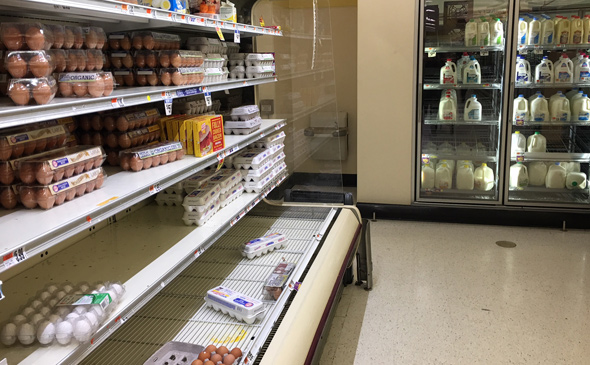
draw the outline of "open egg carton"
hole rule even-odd
[[[274,66],[274,55],[270,53],[250,53],[245,56],[244,60],[245,66],[249,67],[254,66]]]
[[[235,318],[248,324],[252,324],[257,320],[261,320],[264,316],[265,308],[263,302],[254,298],[247,296],[223,286],[219,286],[209,290],[205,298],[206,306]]]
[[[224,66],[223,68],[205,68],[204,77],[203,83],[214,83],[223,82],[228,80],[229,72]]]
[[[267,148],[267,149],[283,143],[286,137],[285,131],[281,131],[267,136],[262,138],[251,144],[250,145],[251,147],[256,148]]]
[[[286,247],[288,241],[287,237],[283,234],[279,233],[274,233],[250,241],[243,244],[242,251],[242,256],[251,259],[261,256],[272,251]]]
[[[252,79],[257,78],[261,78],[270,77],[274,75],[275,70],[274,66],[247,66],[246,69],[246,77]]]

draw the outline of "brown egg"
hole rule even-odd
[[[54,137],[51,137],[47,138],[47,143],[46,148],[47,150],[51,150],[55,148],[57,144],[58,139],[55,135]]]
[[[216,365],[216,363],[212,361],[207,361],[203,364],[206,365]]]
[[[90,193],[95,190],[96,184],[96,180],[94,180],[86,183],[86,193]]]
[[[232,349],[230,353],[231,354],[236,358],[240,358],[242,356],[242,352],[241,349],[236,347],[237,348]]]
[[[84,96],[88,94],[88,89],[86,83],[80,82],[75,82],[77,83],[73,83],[73,90],[74,94],[81,97],[82,96]]]
[[[69,27],[65,27],[64,39],[63,48],[66,49],[70,49],[73,47],[75,40],[75,36],[72,29]]]
[[[198,359],[194,360],[191,364],[192,365],[204,365],[203,361],[202,361]]]
[[[96,168],[101,167],[104,162],[104,157],[102,156],[98,156],[93,159],[93,167],[91,168]]]
[[[103,142],[102,134],[98,132],[96,134],[95,132],[93,136],[92,137],[92,144],[96,146],[102,146],[104,141]]]
[[[134,86],[135,84],[135,79],[134,74],[130,72],[129,74],[123,76],[124,81],[126,86]]]
[[[225,356],[223,362],[224,365],[233,365],[235,361],[235,356],[231,354],[229,354]]]
[[[53,99],[54,95],[53,91],[47,82],[43,81],[39,81],[37,85],[33,89],[33,97],[37,103],[37,104],[42,105],[47,104]]]
[[[138,85],[143,86],[147,85],[147,76],[145,75],[136,75],[135,78]]]
[[[93,130],[98,131],[99,131],[103,129],[103,122],[102,118],[99,114],[95,114],[90,116],[90,124]]]
[[[146,64],[146,58],[144,54],[139,52],[137,53],[136,54],[134,60],[136,67],[140,68],[144,68]]]
[[[22,49],[25,42],[24,36],[19,29],[15,26],[10,26],[3,29],[2,40],[4,44],[8,50],[17,50]]]
[[[137,156],[132,156],[130,160],[130,166],[131,170],[136,171],[134,172],[140,171],[143,167],[143,161]]]
[[[10,56],[6,59],[6,69],[13,77],[17,78],[21,78],[25,77],[28,72],[27,62],[22,58],[20,54],[17,53]]]
[[[219,355],[223,356],[227,354],[229,354],[229,350],[224,346],[219,346],[217,350],[217,354],[221,354]]]
[[[88,71],[92,71],[96,69],[96,62],[95,55],[89,50],[90,51],[86,52],[86,70]]]
[[[86,48],[90,49],[94,49],[97,48],[98,38],[98,36],[95,30],[91,29],[88,32],[85,37],[85,42]]]
[[[131,138],[125,133],[126,134],[121,134],[118,139],[119,145],[121,148],[125,149],[131,147],[132,143]]]
[[[107,72],[102,74],[102,75],[104,82],[104,96],[109,96],[113,92],[114,86],[113,78],[111,72]]]
[[[36,145],[35,149],[35,153],[39,153],[45,151],[47,146],[47,139],[43,138],[44,139],[38,139]]]
[[[64,168],[64,177],[67,178],[68,178],[74,175],[75,171],[75,166],[73,165],[69,165]]]
[[[81,28],[77,27],[76,28],[74,31],[74,41],[73,48],[78,49],[82,48],[82,47],[84,43],[84,37]]]
[[[134,60],[131,54],[127,53],[121,60],[122,63],[125,68],[132,68],[134,65]]]
[[[0,184],[5,185],[9,185],[13,183],[15,178],[15,174],[10,164],[8,163],[0,163]]]
[[[80,197],[84,195],[86,191],[86,183],[83,183],[75,187],[76,195],[78,197]]]
[[[7,142],[5,138],[0,138],[0,161],[5,161],[9,159],[12,154],[12,146]]]
[[[78,71],[85,71],[87,66],[86,54],[82,51],[78,51],[77,53],[76,51],[76,59],[78,66]]]
[[[115,57],[111,55],[110,60],[112,67],[117,68],[122,68],[122,57]]]
[[[132,40],[132,45],[134,49],[141,50],[143,47],[143,40],[141,36],[139,35],[135,36],[134,36]],[[123,48],[123,42],[121,42],[122,49]]]
[[[178,54],[177,53],[173,53],[170,57],[170,62],[173,67],[181,67],[183,62],[183,61],[182,57]]]
[[[120,86],[123,86],[124,84],[124,79],[122,75],[114,75],[114,79],[116,84]]]
[[[113,133],[109,133],[106,137],[105,141],[107,145],[108,146],[112,148],[116,148],[119,146],[118,141],[118,137]]]
[[[185,150],[183,149],[176,151],[176,159],[178,160],[182,159],[185,155]]]
[[[35,188],[22,186],[24,187],[21,187],[19,193],[21,202],[26,208],[31,209],[35,208],[37,205],[37,201]]]
[[[160,155],[161,162],[159,163],[162,165],[163,165],[169,162],[169,157],[167,153],[163,153],[165,154]]]
[[[105,35],[104,30],[101,29],[100,32],[97,33],[98,37],[97,42],[96,49],[101,50],[106,47],[108,47],[107,42],[106,33]]]
[[[161,67],[169,67],[170,65],[170,56],[165,52],[161,52],[159,58]]]
[[[129,154],[125,154],[121,156],[119,156],[120,165],[122,169],[126,171],[130,170],[130,161],[131,157]]]
[[[102,172],[97,176],[95,189],[100,189],[102,186],[104,182],[104,176]]]
[[[211,356],[211,359],[210,359],[213,364],[216,365],[219,363],[217,362],[221,362],[223,361],[223,357],[222,356],[218,354],[215,354]]]
[[[161,161],[161,156],[159,155],[155,155],[157,156],[153,156],[152,166],[155,167],[160,165]]]
[[[183,77],[181,73],[177,71],[175,71],[172,75],[171,80],[172,78],[172,83],[177,86],[179,86],[183,84]]]
[[[153,160],[152,157],[148,157],[143,160],[143,170],[148,169],[152,167]]]
[[[12,153],[11,157],[13,158],[17,158],[23,155],[24,151],[24,145],[22,144],[19,144],[12,146]]]
[[[102,119],[103,128],[109,132],[114,130],[116,126],[116,124],[115,120],[113,116],[107,115]]]
[[[157,86],[159,82],[159,79],[156,73],[154,73],[152,74],[147,76],[146,79],[147,79],[147,83],[152,86]]]
[[[107,160],[108,164],[112,166],[116,166],[119,165],[120,161],[119,160],[118,153],[115,151],[109,151],[107,155]]]
[[[74,51],[73,53],[71,51],[67,53],[66,64],[66,70],[69,72],[73,72],[77,70],[78,68],[78,60],[77,56]]]
[[[84,131],[88,131],[92,128],[91,119],[91,115],[83,115],[79,117],[78,118],[79,127]]]
[[[66,82],[59,82],[59,84],[58,86],[60,95],[64,97],[69,97],[73,95],[74,94],[73,87],[74,86],[72,83]]]
[[[94,58],[95,64],[95,68],[98,72],[99,71],[103,70],[105,57],[99,50],[98,53],[94,53],[95,59]]]
[[[41,29],[34,25],[28,28],[25,35],[25,41],[30,50],[41,50],[45,49],[46,43],[45,35]]]
[[[64,203],[64,202],[66,198],[66,192],[61,192],[57,194],[56,193],[55,200],[55,205],[58,206]]]
[[[30,94],[29,90],[27,86],[21,83],[14,83],[10,88],[8,92],[8,96],[12,99],[15,104],[20,105],[25,105],[29,103],[30,99]]]
[[[130,50],[132,46],[131,41],[128,36],[125,36],[124,38],[120,40],[120,44],[122,49],[125,50]],[[141,40],[141,38],[138,39]],[[135,38],[134,41],[135,43]],[[138,48],[139,49],[142,47]]]
[[[89,133],[84,133],[80,135],[80,141],[82,145],[91,145],[92,143],[92,139]]]
[[[70,201],[74,199],[76,196],[76,189],[74,188],[72,188],[66,191],[66,201]]]
[[[63,179],[63,178],[65,171],[63,168],[62,169],[58,169],[54,170],[53,178],[53,182],[57,182]]]
[[[198,358],[199,359],[203,361],[207,360],[208,358],[209,360],[210,354],[210,353],[206,351],[201,351],[203,352],[199,353]]]
[[[75,170],[75,175],[78,175],[84,172],[85,165],[82,161],[81,163],[77,163],[73,165]]]
[[[130,125],[126,117],[127,116],[119,116],[116,121],[116,126],[119,131],[124,132],[128,130]]]
[[[62,48],[65,41],[65,33],[64,28],[63,26],[55,25],[57,26],[52,26],[53,38],[53,48],[58,49]]]
[[[43,54],[39,54],[32,57],[29,61],[29,68],[33,75],[38,78],[44,77],[50,75],[52,71],[52,67],[48,59]]]
[[[55,203],[55,195],[52,194],[49,188],[42,188],[44,189],[39,189],[36,194],[37,203],[41,208],[45,209],[49,209],[53,207]]]
[[[143,37],[143,45],[146,49],[150,50],[154,49],[156,45],[156,41],[154,40],[153,36],[149,35],[147,35]]]
[[[111,39],[113,38],[109,39],[109,45],[112,50],[119,50],[121,47],[121,40],[119,39]]]
[[[84,162],[84,171],[89,171],[93,169],[94,167],[94,159],[91,159]]]
[[[98,97],[103,96],[105,89],[105,84],[103,79],[101,76],[97,76],[99,77],[93,82],[89,83],[88,87],[88,91],[92,97]]]
[[[146,57],[146,63],[147,67],[151,68],[155,68],[158,67],[158,58],[157,58],[155,53],[151,52],[153,53],[149,53]]]
[[[168,152],[169,160],[169,162],[173,162],[177,160],[177,151],[170,151],[172,152]]]
[[[35,150],[36,146],[36,141],[31,141],[24,143],[24,154],[25,156],[33,154]]]
[[[0,193],[0,204],[6,209],[11,209],[15,208],[18,202],[18,198],[17,196],[11,188],[4,188]]]
[[[160,76],[160,80],[164,86],[168,86],[171,85],[172,81],[171,74],[168,72],[162,72]]]
[[[65,54],[63,51],[57,51],[53,53],[52,52],[53,61],[54,59],[55,68],[54,72],[64,72],[66,69],[67,64]]]

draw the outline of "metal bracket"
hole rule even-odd
[[[328,128],[319,128],[309,127],[304,130],[304,135],[310,137],[318,137],[325,138],[342,137],[348,135],[348,128],[340,128],[336,129]]]

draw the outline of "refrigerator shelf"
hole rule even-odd
[[[436,119],[425,119],[422,124],[429,125],[480,125],[478,126],[489,125],[498,126],[500,123],[500,121],[491,119],[489,120],[484,119],[481,121],[473,122],[475,121],[464,121],[461,117],[454,121],[444,121]]]
[[[500,51],[500,52],[504,51],[504,46],[475,46],[453,45],[434,45],[432,46],[427,46],[423,49],[425,53],[436,52],[450,52],[448,53],[457,52],[491,52]]]
[[[539,84],[535,83],[527,84],[515,84],[514,89],[553,89],[568,88],[570,89],[574,87],[583,88],[590,88],[590,83],[547,83]]]
[[[590,193],[588,189],[579,190],[557,189],[549,189],[542,187],[528,187],[522,190],[510,190],[508,194],[509,196],[509,201],[514,202],[528,202],[564,204],[582,204],[586,205],[590,204]]]
[[[431,160],[429,159],[448,160],[467,160],[475,162],[473,163],[492,162],[497,162],[497,157],[494,152],[486,152],[482,153],[422,153],[422,163]]]
[[[441,198],[454,199],[452,198],[461,199],[479,199],[488,200],[495,199],[496,195],[496,188],[488,191],[472,190],[448,189],[443,190],[441,189],[421,189],[421,195],[425,197],[433,198],[437,197]]]
[[[589,195],[590,192],[588,188],[584,189],[552,189],[544,187],[533,187],[529,186],[521,189],[511,187],[509,191],[513,192],[531,193],[538,194],[562,194],[583,195]]]
[[[518,52],[532,50],[544,50],[551,51],[558,50],[556,51],[578,50],[582,50],[586,49],[590,50],[590,44],[562,44],[558,45],[518,45]]]
[[[586,153],[578,153],[556,152],[548,152],[544,153],[540,152],[525,152],[518,155],[511,155],[511,161],[525,162],[534,161],[543,161],[550,162],[554,161],[571,162],[590,163],[590,152]]]
[[[580,126],[585,127],[590,126],[590,122],[588,121],[572,121],[563,123],[563,122],[558,123],[552,122],[538,122],[528,121],[522,122],[512,121],[512,125],[521,127],[520,126],[524,127],[531,126],[548,126],[559,127]]]
[[[467,89],[465,90],[472,89],[472,90],[479,89],[496,89],[500,90],[502,88],[500,83],[492,83],[470,84],[448,84],[433,83],[429,84],[424,84],[423,87],[424,90],[435,90],[458,89]]]

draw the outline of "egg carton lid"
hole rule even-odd
[[[155,39],[153,40],[166,41],[180,41],[181,39],[180,35],[164,33],[149,31],[136,31],[132,33],[132,38],[135,38],[136,36],[140,36],[144,37],[147,36],[151,36]]]
[[[199,220],[209,213],[209,211],[213,210],[217,211],[220,207],[220,200],[221,199],[217,198],[209,203],[210,204],[204,205],[193,206],[183,205],[185,211],[182,219],[189,220]]]
[[[244,187],[242,183],[239,183],[230,189],[225,193],[220,195],[220,197],[221,207],[225,207],[228,203],[232,201],[239,196],[244,192]]]
[[[165,142],[154,145],[146,146],[142,146],[120,151],[120,156],[127,154],[133,154],[137,156],[142,159],[155,156],[174,151],[182,150],[182,146],[181,142]]]
[[[256,148],[254,149],[246,150],[237,155],[234,159],[234,163],[243,164],[260,164],[266,160],[270,155],[269,151],[265,149]]]
[[[221,173],[216,175],[209,179],[209,183],[219,185],[221,193],[225,193],[228,189],[234,186],[241,181],[242,175],[239,170],[233,170],[232,172],[227,174]]]
[[[216,61],[225,60],[222,56],[221,54],[217,53],[207,53],[205,56],[205,60],[211,60]]]
[[[242,65],[233,65],[235,66],[230,66],[230,72],[244,72],[246,71],[246,67]]]
[[[14,78],[10,79],[9,90],[16,84],[22,84],[28,88],[31,89],[40,84],[45,83],[50,86],[50,88],[57,90],[57,82],[53,76],[47,76],[49,77],[33,78]]]
[[[74,147],[70,147],[56,151],[49,151],[50,153],[35,157],[33,156],[27,156],[31,158],[25,158],[20,161],[19,167],[23,164],[29,163],[42,164],[47,166],[52,170],[60,169],[64,167],[94,159],[98,157],[106,158],[106,154],[104,150],[101,146],[76,146]]]
[[[111,33],[108,35],[108,39],[124,39],[125,37],[129,37],[129,35],[125,32],[117,32],[115,33]]]
[[[274,55],[270,53],[249,53],[251,54],[247,54],[246,59],[245,57],[246,60],[255,61],[274,61]]]
[[[271,155],[273,158],[279,153],[284,150],[285,145],[281,143],[282,144],[277,144],[273,146],[268,149],[270,151]]]
[[[263,302],[223,286],[218,286],[218,287],[208,290],[205,298],[205,301],[215,309],[224,311],[240,320],[242,320],[248,323],[253,323],[257,318],[263,314],[265,310]]]
[[[173,195],[180,195],[184,197],[185,193],[181,183],[179,182],[165,189],[161,192],[158,194]]]
[[[204,37],[189,37],[187,40],[187,44],[194,45],[221,45],[221,41],[219,39]]]
[[[285,160],[286,156],[284,152],[281,152],[280,154],[275,157],[273,161],[275,165]]]
[[[207,213],[197,220],[193,219],[185,219],[183,218],[185,225],[190,225],[195,224],[198,226],[203,226],[219,209],[219,205],[217,205],[215,209],[211,210],[208,210]],[[187,214],[187,212],[184,213]]]
[[[69,134],[65,126],[61,125],[57,125],[48,127],[29,131],[22,130],[21,128],[16,129],[8,130],[6,134],[0,135],[0,140],[4,140],[10,145],[16,145],[31,142],[31,141],[44,140],[51,137],[67,135]]]
[[[100,167],[95,169],[88,171],[82,173],[60,181],[58,182],[46,185],[35,185],[29,186],[19,185],[19,191],[25,188],[33,187],[34,188],[48,188],[53,196],[54,195],[75,188],[80,185],[89,182],[96,180],[102,173],[103,178],[107,178],[107,175],[103,168]]]
[[[251,119],[244,121],[224,121],[224,128],[230,129],[241,128],[252,128],[258,126],[260,126],[262,122],[262,118],[258,116]]]
[[[222,75],[229,74],[229,72],[223,68],[206,68],[204,71],[206,76],[217,75]]]
[[[147,360],[144,363],[144,365],[164,365],[171,361],[173,355],[179,362],[180,360],[186,358],[186,364],[190,364],[198,358],[198,354],[206,348],[199,345],[181,342],[172,341],[165,344],[158,350]]]
[[[286,135],[284,131],[280,131],[270,135],[263,137],[258,140],[258,142],[264,142],[268,143],[277,141],[278,140],[283,139],[287,136]]]
[[[206,205],[210,202],[218,197],[221,191],[221,187],[216,184],[210,184],[206,183],[198,189],[194,190],[190,193],[184,198],[183,205],[187,206],[191,206]]]
[[[258,65],[260,66],[247,66],[246,71],[246,73],[274,73],[275,69],[274,66],[262,66]]]
[[[251,128],[224,128],[224,134],[229,135],[247,135],[252,133],[259,129],[260,129],[260,124],[256,126]]]
[[[269,161],[268,163],[256,170],[249,170],[250,173],[250,171],[254,171],[257,173],[249,174],[243,177],[242,181],[246,182],[247,183],[256,183],[260,181],[265,179],[268,175],[272,173],[274,165],[273,161]]]
[[[263,179],[257,182],[248,182],[244,183],[244,187],[247,192],[250,193],[260,193],[267,186],[271,183],[273,178],[274,178],[274,174],[270,173]]]
[[[233,108],[231,112],[231,115],[248,115],[254,113],[259,112],[259,107],[256,105],[244,105],[246,106],[236,107],[238,108]]]

